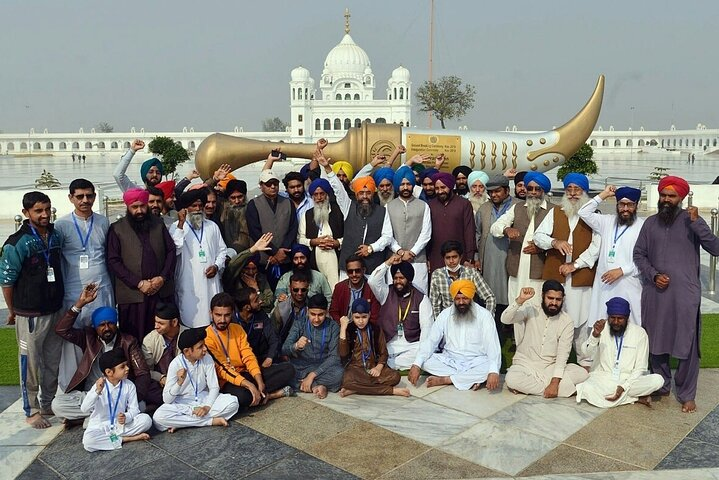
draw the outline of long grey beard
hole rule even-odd
[[[373,209],[373,205],[370,203],[365,204],[361,203],[358,206],[359,215],[366,219],[372,213]]]
[[[320,226],[327,224],[329,219],[330,209],[329,201],[325,201],[320,203],[315,202],[314,207],[314,220],[317,225]]]
[[[541,205],[543,201],[543,196],[539,198],[533,198],[527,197],[526,202],[527,211],[529,218],[533,218],[538,212],[541,208]]]
[[[385,206],[394,199],[394,191],[393,189],[388,192],[387,192],[386,196],[381,192],[378,194],[379,198],[380,205]]]
[[[487,199],[486,195],[482,194],[484,195],[478,197],[473,195],[469,197],[469,200],[472,205],[473,211],[476,213],[483,204],[486,203]]]
[[[578,214],[579,209],[590,200],[586,193],[582,193],[582,194],[578,200],[574,202],[570,201],[566,195],[563,196],[561,200],[561,207],[567,218],[571,218]]]
[[[188,214],[188,221],[192,227],[192,228],[196,230],[201,229],[204,218],[204,213],[200,212],[195,212]]]
[[[472,317],[471,312],[471,308],[466,311],[468,312],[462,313],[455,306],[454,309],[454,318],[459,322],[467,322],[471,321]]]

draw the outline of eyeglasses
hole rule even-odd
[[[79,200],[87,199],[90,200],[94,199],[96,196],[96,194],[95,193],[91,193],[89,194],[78,194],[74,195],[75,198]]]
[[[348,269],[345,271],[349,274],[360,273],[362,273],[362,269],[361,268],[358,268],[354,269]]]
[[[294,293],[307,292],[308,290],[308,288],[292,288],[292,290]]]

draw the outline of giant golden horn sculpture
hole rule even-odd
[[[519,170],[546,171],[562,163],[573,155],[586,141],[591,134],[600,114],[604,90],[604,76],[600,75],[593,93],[583,108],[567,123],[553,130],[537,133],[513,132],[457,132],[405,129],[395,124],[372,124],[364,123],[358,128],[350,128],[344,138],[337,142],[328,144],[324,150],[325,155],[335,160],[346,160],[357,170],[367,163],[376,154],[390,154],[399,143],[405,145],[408,157],[420,153],[438,154],[443,152],[447,158],[443,168],[450,170],[458,165],[474,163],[474,168],[479,168],[489,174],[501,173],[505,167],[505,161],[485,163],[484,147],[478,166],[474,156],[475,145],[506,145],[512,147],[511,166]],[[235,169],[265,159],[270,151],[279,148],[290,158],[311,158],[315,148],[315,144],[298,144],[261,141],[215,133],[206,138],[198,147],[195,157],[196,167],[202,178],[208,178],[222,164],[229,164]],[[508,157],[503,147],[503,159]]]

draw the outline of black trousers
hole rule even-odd
[[[271,393],[284,387],[291,383],[295,375],[295,369],[289,362],[280,363],[274,364],[267,368],[261,368],[261,372],[265,385],[266,393]],[[252,403],[252,394],[248,389],[228,382],[223,387],[221,391],[234,396],[238,399],[240,410],[245,409]],[[247,371],[240,374],[247,380],[256,385],[255,379]]]

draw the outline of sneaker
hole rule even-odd
[[[282,389],[284,398],[285,397],[296,397],[297,395],[295,391],[292,387],[288,386],[287,386]]]

